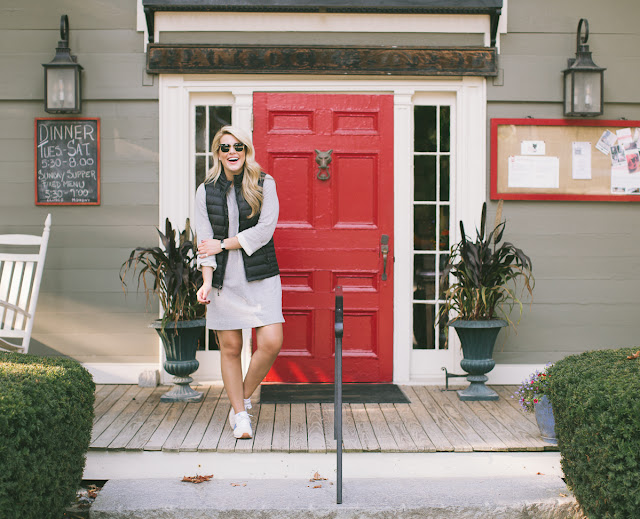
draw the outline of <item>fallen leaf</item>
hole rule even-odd
[[[539,472],[537,472],[537,475],[545,475],[543,473]]]
[[[312,478],[312,479],[309,480],[310,482],[326,480],[327,478],[322,477],[318,472],[315,472],[315,473]]]
[[[563,493],[558,494],[562,497],[567,497],[567,494]]]
[[[244,486],[242,487],[246,486],[246,483],[231,483],[231,486],[237,487],[240,486]]]
[[[322,488],[322,485],[316,485],[311,488],[317,489],[315,488]]]
[[[214,476],[212,475],[198,475],[190,477],[186,476],[183,477],[182,481],[185,482],[195,483],[196,484],[201,483],[205,481],[209,481]]]
[[[637,351],[637,352],[631,355],[627,356],[627,359],[630,360],[636,359],[640,357],[640,350]]]

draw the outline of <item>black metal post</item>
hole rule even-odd
[[[341,286],[337,286],[335,290],[336,295],[335,310],[335,365],[334,382],[335,386],[334,401],[334,437],[336,440],[337,464],[337,504],[342,504],[342,349],[343,325],[343,292]]]

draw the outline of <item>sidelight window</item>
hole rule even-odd
[[[212,166],[211,144],[215,135],[220,128],[231,123],[231,106],[199,105],[195,105],[195,123],[193,145],[193,158],[192,162],[194,170],[196,189],[204,180],[208,171]],[[198,350],[219,350],[213,330],[205,330],[199,344]]]
[[[231,106],[217,106],[195,105],[195,131],[194,148],[195,159],[193,162],[195,169],[196,188],[203,182],[207,172],[212,165],[211,144],[216,133],[223,126],[231,124]]]
[[[440,287],[440,274],[447,261],[449,253],[450,209],[451,202],[450,189],[451,132],[450,123],[451,107],[444,105],[434,106],[414,106],[413,236],[413,349],[446,349],[445,333],[445,325],[443,321],[436,326],[441,305],[443,292],[447,287]]]

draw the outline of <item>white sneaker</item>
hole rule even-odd
[[[229,422],[230,426],[233,430],[235,426],[235,412],[232,406],[229,413]],[[246,411],[252,408],[251,400],[252,399],[248,398],[244,400],[244,405],[245,411]]]
[[[235,416],[234,437],[238,439],[248,439],[252,438],[251,418],[249,414],[245,411],[238,413]]]

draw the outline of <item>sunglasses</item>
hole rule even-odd
[[[234,146],[233,147],[236,152],[243,152],[246,147],[246,145],[242,143],[236,143],[232,145]],[[224,153],[228,153],[230,151],[231,145],[229,144],[220,144],[219,147],[220,151]]]

